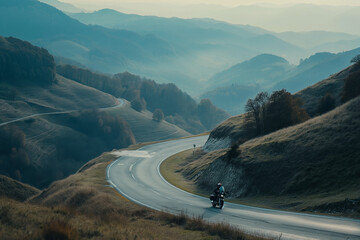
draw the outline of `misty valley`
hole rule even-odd
[[[168,12],[171,16],[142,13],[147,5],[149,13],[169,6],[165,2],[129,3],[86,3],[51,0],[0,0],[0,239],[273,239],[360,239],[360,31],[346,24],[359,18],[354,12],[360,5],[310,5],[298,0],[297,4],[243,3],[235,7],[228,6],[229,0],[219,4],[171,3]],[[208,197],[220,182],[225,188],[221,208],[212,208]],[[309,19],[300,20],[300,10],[308,11]],[[292,27],[293,31],[276,31],[281,28]],[[255,20],[248,11],[262,16]]]

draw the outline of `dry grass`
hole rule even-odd
[[[8,240],[17,239],[210,239],[266,239],[261,237],[256,237],[245,234],[238,230],[225,224],[208,224],[200,218],[190,218],[183,214],[178,216],[152,210],[137,205],[124,198],[112,188],[108,186],[105,177],[106,165],[117,157],[107,152],[87,164],[77,173],[63,180],[55,182],[47,189],[31,199],[26,203],[22,203],[8,199],[0,199],[0,238]]]
[[[360,136],[357,131],[360,127],[360,97],[331,112],[298,125],[281,130],[268,135],[250,140],[239,147],[241,151],[240,157],[232,159],[226,157],[226,150],[215,151],[203,156],[196,161],[189,163],[187,158],[191,158],[191,153],[184,152],[169,159],[172,163],[165,162],[167,167],[162,169],[164,174],[170,182],[188,191],[202,193],[211,190],[216,183],[205,177],[210,175],[217,181],[222,178],[234,201],[239,203],[277,209],[297,211],[308,211],[339,215],[358,218],[360,214]],[[224,167],[225,176],[221,175],[219,167]],[[169,170],[173,173],[164,173]],[[204,170],[203,165],[208,166]]]
[[[197,159],[202,155],[202,151],[198,148],[195,152],[193,149],[187,150],[174,155],[167,159],[161,164],[160,169],[161,173],[167,181],[179,188],[192,193],[195,193],[206,196],[209,195],[204,191],[199,188],[195,185],[193,180],[184,177],[182,173],[185,169],[184,168],[185,165],[189,164],[196,159]],[[206,164],[200,166],[200,168],[206,168]],[[195,169],[193,172],[195,173]]]
[[[30,197],[40,192],[41,191],[33,187],[14,180],[5,176],[0,175],[0,197],[6,197],[14,199],[20,201],[24,201]]]

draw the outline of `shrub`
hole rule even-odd
[[[342,98],[341,99],[343,103],[356,97],[360,95],[360,62],[358,62],[357,64],[356,62],[357,69],[348,76],[345,80],[344,88],[343,89],[342,94]]]
[[[9,176],[18,180],[21,180],[21,173],[27,169],[30,165],[30,161],[26,152],[25,146],[26,140],[25,133],[17,127],[11,126],[11,125],[0,128],[0,169],[1,173]]]
[[[335,108],[335,103],[336,101],[332,94],[328,93],[323,97],[321,98],[320,103],[318,108],[318,112],[319,114],[323,114]]]
[[[131,107],[137,111],[140,111],[138,112],[145,110],[146,108],[146,103],[144,99],[142,98],[137,98],[132,101],[131,102]]]
[[[152,119],[157,122],[160,122],[164,120],[164,115],[161,109],[155,109],[155,111],[153,113]]]

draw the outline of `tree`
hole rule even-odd
[[[356,63],[360,62],[360,54],[352,58],[350,62],[352,63]]]
[[[264,121],[265,128],[265,132],[268,133],[290,126],[306,121],[309,117],[305,110],[301,108],[302,102],[300,98],[295,98],[288,92],[284,89],[273,92],[269,99],[269,100],[266,106],[266,117]]]
[[[328,93],[326,95],[321,98],[320,103],[318,108],[318,112],[319,114],[323,114],[335,108],[335,99],[332,94]]]
[[[272,132],[282,128],[290,126],[304,121],[308,119],[309,117],[305,110],[301,108],[302,102],[300,99],[294,97],[284,89],[282,90],[273,92],[270,98],[266,92],[261,92],[253,99],[249,99],[245,107],[246,111],[248,111],[248,116],[247,123],[255,123],[256,135],[260,135]],[[246,124],[252,129],[253,124]]]
[[[161,109],[155,109],[155,111],[153,113],[152,119],[157,122],[161,122],[164,118],[164,115]]]
[[[146,108],[146,103],[144,99],[142,98],[137,98],[132,101],[131,102],[131,107],[137,111],[140,111],[138,112],[145,110]]]
[[[268,100],[268,93],[266,92],[261,92],[257,94],[257,96],[253,99],[249,99],[245,105],[245,109],[255,121],[257,135],[263,134],[264,132],[264,120],[266,113],[266,104]]]
[[[360,96],[360,62],[357,63],[358,68],[348,76],[345,80],[344,88],[343,88],[342,92],[342,96],[341,100],[343,103],[352,99],[358,96]]]

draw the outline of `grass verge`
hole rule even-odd
[[[105,173],[107,165],[118,157],[110,153],[106,153],[101,156],[89,162],[75,174],[67,178],[53,183],[50,187],[23,203],[6,198],[0,198],[0,233],[1,239],[102,239],[233,239],[267,239],[261,236],[251,236],[226,224],[211,224],[204,221],[199,217],[188,217],[184,214],[176,215],[156,211],[134,204],[123,197],[112,188],[108,186]]]
[[[229,198],[225,200],[228,202],[257,207],[297,212],[303,212],[314,213],[324,215],[328,215],[343,216],[355,218],[360,218],[360,213],[356,211],[344,213],[342,209],[346,207],[350,207],[356,208],[355,204],[359,204],[357,200],[359,195],[359,191],[347,192],[339,192],[335,194],[316,194],[306,195],[288,194],[279,196],[269,195],[235,198]],[[163,162],[160,167],[160,172],[168,182],[181,189],[188,192],[205,197],[208,197],[210,193],[205,189],[200,188],[196,183],[196,176],[214,160],[210,157],[206,158],[200,158],[204,155],[198,148],[195,152],[191,149],[176,154],[170,157]]]

